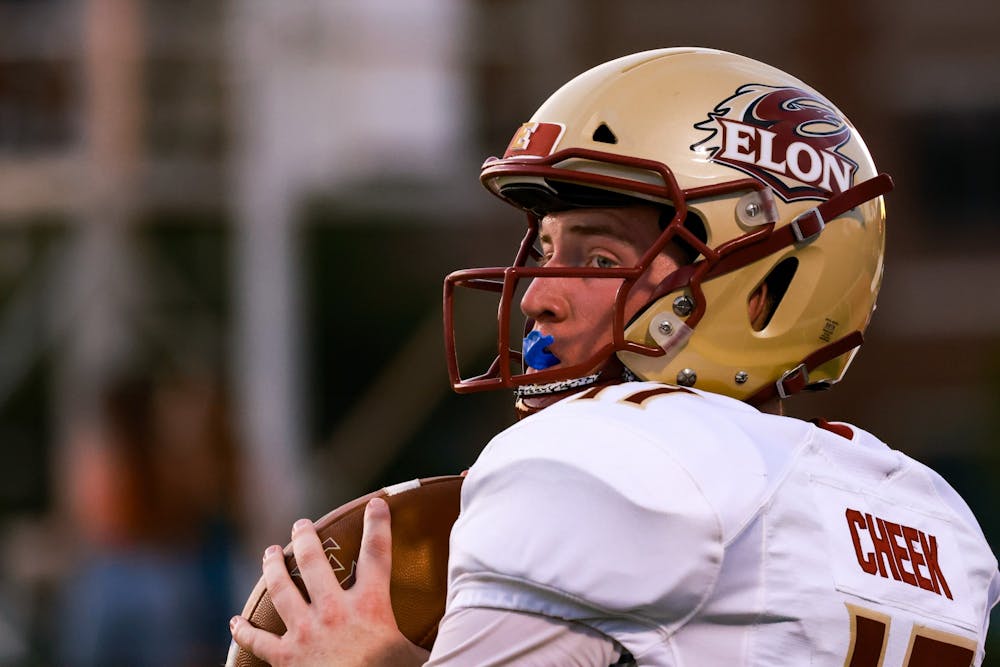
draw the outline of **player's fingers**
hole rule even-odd
[[[388,597],[391,571],[391,535],[390,512],[387,504],[381,497],[370,500],[366,507],[364,519],[364,529],[357,570],[357,586],[384,593]]]
[[[265,551],[263,561],[263,576],[272,602],[275,609],[287,626],[296,618],[307,612],[308,606],[299,590],[295,587],[286,566],[282,548],[274,544]]]
[[[332,568],[317,534],[313,522],[307,519],[301,519],[293,524],[292,535],[292,547],[299,573],[303,580],[311,600],[315,601],[323,598],[340,589]]]
[[[277,659],[280,638],[276,635],[255,627],[246,619],[241,616],[234,616],[230,621],[230,628],[233,639],[239,646],[261,659],[272,664],[277,663]]]

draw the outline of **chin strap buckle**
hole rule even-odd
[[[754,394],[745,399],[749,404],[757,406],[775,397],[784,399],[807,388],[812,388],[821,383],[828,386],[836,380],[816,381],[810,384],[810,370],[814,370],[825,363],[853,350],[861,346],[863,342],[863,336],[860,331],[855,331],[815,351],[809,355],[798,365],[782,374],[774,384],[766,384]]]
[[[782,400],[792,395],[801,391],[809,384],[809,373],[806,364],[803,363],[784,373],[776,383],[776,387],[778,395]]]
[[[795,217],[791,222],[790,225],[797,242],[802,243],[810,241],[819,235],[825,227],[826,223],[822,214],[817,207],[813,207]]]

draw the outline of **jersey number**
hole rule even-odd
[[[976,643],[966,638],[914,624],[903,667],[968,667],[972,664],[975,654]],[[853,605],[847,604],[851,617],[851,643],[844,667],[883,667],[891,618],[886,615]]]

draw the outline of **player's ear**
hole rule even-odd
[[[787,257],[776,265],[748,298],[748,314],[750,323],[755,331],[760,331],[767,327],[785,295],[796,273],[798,262],[796,257]]]
[[[769,320],[773,309],[773,305],[768,297],[768,286],[767,281],[762,281],[750,296],[748,300],[748,314],[751,325],[756,332],[762,330]]]

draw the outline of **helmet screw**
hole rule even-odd
[[[658,330],[664,335],[671,335],[673,332],[673,328],[669,321],[664,320],[658,324]]]
[[[693,386],[697,380],[697,375],[695,371],[689,368],[685,368],[678,372],[677,377],[677,384],[681,386],[688,387]]]
[[[673,302],[673,310],[678,316],[685,317],[691,313],[694,308],[694,301],[687,295],[677,297]]]
[[[736,384],[742,385],[742,384],[746,383],[749,377],[747,372],[744,371],[740,371],[735,374],[735,380]]]
[[[756,217],[760,212],[760,205],[754,202],[752,202],[746,205],[745,211],[746,215],[751,218]]]

